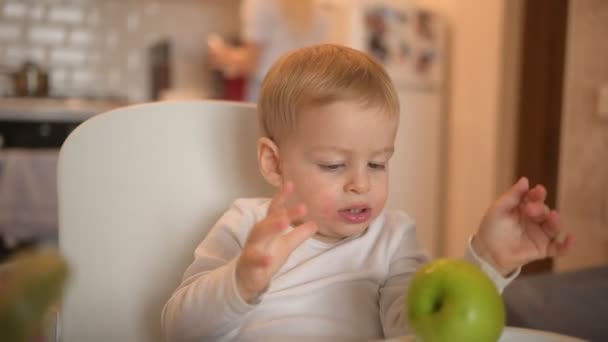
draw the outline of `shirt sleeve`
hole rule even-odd
[[[244,41],[248,42],[252,42],[260,44],[264,42],[268,41],[268,37],[272,30],[273,23],[271,19],[270,10],[272,10],[271,5],[268,0],[243,0],[241,7],[241,36]]]
[[[419,267],[428,261],[428,257],[417,241],[416,232],[413,223],[406,223],[406,228],[398,240],[398,246],[395,252],[391,255],[387,280],[380,289],[380,295],[379,302],[381,323],[384,331],[385,338],[390,338],[407,335],[406,319],[404,310],[405,302],[406,290],[414,274]]]
[[[497,271],[488,263],[476,254],[472,246],[472,235],[468,241],[467,248],[465,254],[465,260],[466,260],[476,265],[482,269],[494,283],[498,289],[501,294],[505,287],[515,279],[519,275],[521,271],[521,267],[511,273],[508,277],[504,277]]]
[[[251,219],[247,219],[239,209],[233,206],[218,221],[195,251],[194,261],[186,270],[182,282],[165,305],[162,312],[162,328],[166,341],[173,341],[216,340],[222,338],[229,338],[237,334],[246,313],[252,310],[256,306],[247,303],[240,296],[236,286],[236,262],[241,249],[241,243],[236,233],[243,225],[252,225]]]

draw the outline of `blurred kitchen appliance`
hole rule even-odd
[[[154,44],[148,49],[150,80],[150,99],[159,101],[162,91],[171,87],[171,64],[170,60],[171,56],[171,43],[167,40],[163,40]]]
[[[12,74],[14,92],[16,96],[30,96],[41,97],[48,96],[49,90],[49,79],[48,72],[42,68],[39,64],[31,61],[25,61],[22,65],[20,69]]]

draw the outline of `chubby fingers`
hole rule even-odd
[[[499,198],[495,204],[494,209],[499,213],[510,213],[519,206],[522,200],[525,196],[529,190],[529,183],[528,178],[522,177],[510,188]]]
[[[272,215],[285,208],[289,195],[293,192],[294,186],[291,181],[287,181],[283,183],[277,192],[273,197],[270,204],[268,211],[268,215]]]
[[[559,257],[566,253],[574,240],[572,234],[566,233],[561,229],[559,216],[557,212],[552,211],[547,215],[547,219],[541,224],[541,228],[549,240],[547,251],[547,255],[551,257]]]
[[[557,239],[550,244],[547,252],[548,256],[553,257],[559,257],[565,255],[568,251],[574,242],[574,238],[572,234],[569,233],[564,235],[563,241],[557,241],[560,239]]]
[[[289,251],[293,251],[295,249],[306,240],[310,238],[317,232],[318,228],[316,224],[312,221],[308,221],[298,226],[290,232],[282,236],[283,242],[286,246]]]
[[[551,212],[556,212],[551,210],[548,206],[541,202],[527,203],[523,205],[522,210],[526,218],[536,223],[541,224],[547,220]]]
[[[560,220],[559,215],[556,211],[551,211],[547,214],[547,218],[540,226],[542,230],[551,242],[555,242],[560,243],[564,242],[565,238],[567,234],[561,229],[561,224]]]
[[[543,202],[546,200],[547,192],[546,188],[543,186],[539,184],[534,187],[527,192],[525,200],[528,202]]]
[[[291,208],[275,209],[273,213],[269,213],[265,219],[261,221],[252,229],[248,238],[248,242],[254,244],[270,242],[273,239],[283,234],[285,230],[289,227],[291,223],[303,217],[307,212],[305,205],[301,204]]]
[[[523,202],[520,207],[524,215],[528,218],[534,222],[539,223],[543,223],[547,218],[551,211],[545,203],[547,192],[545,188],[541,185],[538,185],[533,188],[527,192]]]

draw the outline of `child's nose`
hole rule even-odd
[[[352,174],[349,180],[346,185],[345,190],[348,192],[359,194],[363,194],[369,192],[370,188],[370,184],[369,177],[368,173],[364,171],[356,171],[352,173]]]

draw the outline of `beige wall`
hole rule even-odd
[[[569,270],[591,266],[608,264],[608,120],[598,118],[597,109],[598,89],[600,85],[608,85],[608,46],[605,41],[608,36],[608,2],[601,0],[570,0],[567,43],[561,147],[558,204],[564,226],[574,232],[576,241],[570,254],[557,262],[557,270]]]
[[[521,5],[521,1],[495,0],[480,1],[474,0],[419,0],[418,4],[436,11],[444,16],[448,22],[450,34],[451,55],[448,78],[449,85],[447,154],[448,158],[447,183],[447,192],[443,242],[443,254],[457,258],[463,254],[468,236],[475,232],[485,210],[497,196],[513,179],[513,162],[517,75],[518,49],[518,33]]]

